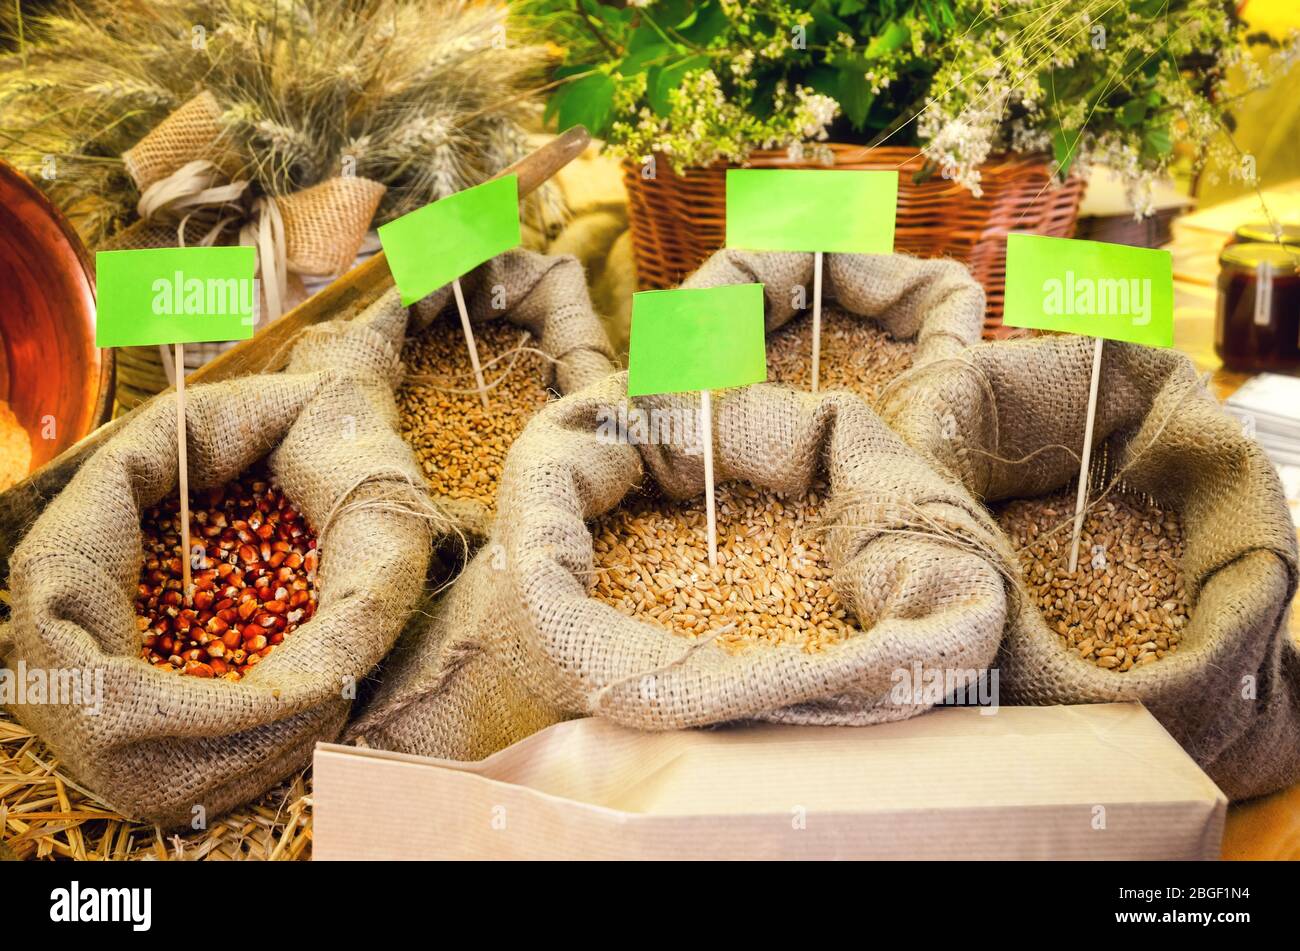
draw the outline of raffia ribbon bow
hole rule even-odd
[[[355,258],[386,189],[380,182],[356,176],[339,176],[286,196],[255,195],[248,180],[236,180],[232,171],[241,164],[227,143],[220,121],[221,108],[211,93],[205,91],[181,106],[123,155],[124,166],[142,193],[138,205],[140,220],[119,234],[110,245],[117,248],[208,246],[228,242],[237,228],[237,243],[257,248],[258,266],[269,319],[280,317],[288,297],[288,275],[332,276],[348,268]]]

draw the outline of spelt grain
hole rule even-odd
[[[485,382],[502,381],[489,391],[489,407],[485,412],[477,394],[467,346],[458,320],[442,315],[424,331],[407,339],[402,357],[410,374],[439,378],[438,386],[420,383],[406,384],[397,393],[403,438],[413,447],[433,494],[454,499],[475,500],[493,510],[497,486],[507,452],[527,422],[548,400],[545,359],[536,353],[524,352],[506,357],[484,371]],[[536,346],[523,330],[503,319],[476,324],[474,334],[481,365],[489,362],[521,346]]]
[[[823,307],[819,385],[823,389],[845,389],[858,394],[874,405],[884,387],[911,366],[916,348],[915,341],[894,340],[873,321],[849,315],[834,306]],[[767,347],[768,379],[800,388],[811,386],[811,316],[801,316],[769,335]]]
[[[732,625],[716,641],[733,654],[755,647],[792,644],[809,653],[822,651],[860,632],[855,621],[833,590],[830,570],[816,530],[825,488],[820,485],[803,497],[786,496],[740,483],[729,483],[717,488],[718,568],[710,570],[707,558],[706,518],[703,498],[674,504],[649,491],[596,520],[593,529],[595,564],[591,595],[631,616],[656,621],[680,636],[694,638]]]
[[[1081,535],[1079,566],[1074,574],[1067,572],[1074,492],[1063,492],[1048,497],[1010,502],[998,511],[999,522],[1017,550],[1025,581],[1048,625],[1058,636],[1061,646],[1102,668],[1122,672],[1146,665],[1177,651],[1188,619],[1188,598],[1180,567],[1183,548],[1182,528],[1177,513],[1126,495],[1101,501],[1086,514]]]

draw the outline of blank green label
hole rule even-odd
[[[893,252],[898,182],[898,173],[891,171],[730,169],[726,178],[726,247],[749,250],[887,254]]]
[[[1089,241],[1011,233],[1007,239],[1006,289],[1003,322],[1006,326],[1057,331],[1169,348],[1173,343],[1173,304],[1172,257],[1168,251]]]
[[[109,251],[96,253],[97,315],[95,344],[101,348],[242,340],[253,336],[257,288],[255,283],[256,253],[252,247],[204,247]]]
[[[482,263],[521,244],[517,176],[508,175],[445,197],[380,227],[378,233],[403,304],[408,306],[465,274]]]
[[[767,378],[765,349],[763,284],[753,284],[640,292],[633,295],[628,384],[628,396],[720,389],[760,382]]]

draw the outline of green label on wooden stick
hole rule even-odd
[[[253,335],[257,289],[255,284],[256,252],[252,247],[203,247],[109,251],[96,254],[97,311],[95,344],[102,348],[249,339]]]
[[[898,183],[898,172],[883,171],[769,169],[731,169],[726,174],[726,247],[750,250],[887,254],[893,252]]]
[[[1007,237],[1006,293],[1003,323],[1008,326],[1057,331],[1160,347],[1173,346],[1173,304],[1172,257],[1168,251],[1098,242],[1013,233]]]
[[[767,378],[762,284],[752,284],[641,292],[633,295],[628,384],[628,396],[720,389],[760,382]]]
[[[408,306],[465,274],[482,263],[521,244],[517,176],[508,175],[445,197],[380,227],[378,233],[403,304]]]

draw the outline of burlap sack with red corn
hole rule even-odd
[[[142,564],[141,513],[177,488],[176,405],[172,399],[157,399],[143,409],[90,458],[34,524],[11,558],[12,619],[0,633],[0,655],[8,667],[103,671],[104,696],[98,716],[79,705],[18,705],[11,712],[51,745],[62,767],[121,814],[170,826],[190,823],[200,806],[209,818],[256,796],[309,763],[314,743],[336,738],[348,715],[353,688],[391,648],[423,587],[432,537],[454,527],[429,505],[415,458],[397,433],[397,414],[392,392],[400,373],[400,348],[407,315],[393,293],[356,318],[310,335],[293,351],[287,371],[191,388],[186,407],[190,486],[195,493],[223,484],[269,453],[268,467],[319,537],[318,612],[236,683],[158,671],[142,660],[133,602]]]
[[[988,514],[959,484],[938,474],[898,439],[860,399],[847,393],[808,394],[766,384],[718,393],[715,403],[716,477],[719,483],[738,478],[761,488],[802,493],[819,477],[830,481],[824,540],[836,593],[858,618],[863,633],[816,654],[789,643],[733,654],[709,639],[687,640],[656,624],[633,619],[588,595],[594,560],[589,520],[615,507],[650,477],[673,499],[697,497],[703,488],[702,457],[685,446],[631,445],[606,438],[598,421],[626,402],[626,374],[621,373],[547,407],[533,419],[508,455],[492,538],[427,619],[417,618],[381,671],[382,686],[346,735],[353,741],[391,750],[462,759],[481,758],[549,724],[589,714],[647,730],[666,730],[750,719],[819,724],[865,724],[911,717],[929,708],[924,698],[895,696],[898,671],[982,670],[993,661],[1006,616],[1003,568],[991,553],[997,531]],[[698,413],[698,397],[637,398],[640,409]]]
[[[917,342],[911,365],[918,366],[953,355],[980,340],[984,314],[984,290],[961,262],[944,259],[922,259],[906,255],[828,254],[823,259],[823,316],[837,311],[851,318],[873,321],[894,339]],[[762,282],[764,289],[766,331],[771,334],[812,307],[815,256],[811,253],[756,252],[725,249],[714,253],[682,286],[703,287]]]
[[[1004,698],[1012,704],[1070,704],[1135,700],[1143,702],[1231,799],[1268,793],[1300,779],[1300,651],[1286,621],[1297,581],[1296,531],[1277,475],[1257,444],[1213,401],[1184,355],[1109,341],[1105,345],[1096,417],[1094,458],[1105,460],[1094,472],[1092,498],[1113,482],[1146,495],[1181,514],[1184,536],[1183,572],[1191,604],[1178,652],[1121,674],[1095,666],[1062,647],[1017,576],[1018,594],[999,659]],[[979,346],[905,377],[882,409],[882,415],[908,443],[986,502],[1041,496],[1075,482],[1086,421],[1093,341],[1074,337],[1047,337],[1020,342]]]

